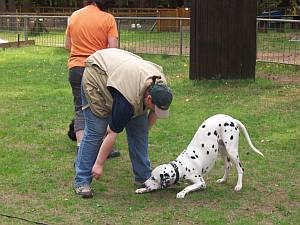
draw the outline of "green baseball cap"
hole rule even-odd
[[[155,107],[155,114],[156,114],[158,118],[165,118],[169,116],[169,107],[172,101],[173,97],[172,93],[169,87],[168,87],[164,84],[160,82],[155,84],[154,84],[151,90],[150,89],[150,94],[152,98],[152,102],[154,103]]]

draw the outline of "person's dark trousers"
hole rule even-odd
[[[80,130],[84,130],[84,123],[85,123],[83,114],[82,110],[81,91],[81,83],[84,70],[84,67],[74,67],[69,69],[69,80],[72,90],[73,98],[74,102],[75,116],[74,127],[74,131],[75,133]]]

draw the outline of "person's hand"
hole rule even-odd
[[[94,178],[98,180],[102,175],[103,173],[103,166],[95,164],[94,165],[92,169],[92,175]]]

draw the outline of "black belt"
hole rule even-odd
[[[174,169],[176,174],[176,178],[174,183],[177,183],[179,179],[179,175],[178,166],[173,162],[170,163]]]

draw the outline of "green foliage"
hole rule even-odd
[[[132,174],[125,135],[118,136],[117,148],[121,150],[121,157],[106,162],[104,177],[92,184],[95,194],[94,199],[84,200],[74,195],[72,187],[74,174],[73,163],[75,156],[75,144],[67,138],[68,123],[73,116],[73,106],[66,65],[68,55],[63,49],[30,47],[32,48],[7,49],[0,52],[0,72],[1,76],[0,89],[0,128],[0,213],[52,224],[214,224],[298,224],[300,219],[299,202],[300,169],[299,162],[300,85],[274,83],[263,78],[257,78],[256,82],[250,81],[202,81],[196,82],[188,80],[188,58],[154,55],[142,55],[147,59],[162,65],[174,94],[170,118],[165,120],[159,120],[150,131],[149,152],[153,167],[173,160],[188,144],[202,121],[213,114],[220,113],[230,114],[243,122],[246,126],[255,145],[266,155],[262,158],[251,151],[242,135],[240,142],[240,155],[245,168],[244,185],[241,193],[235,193],[236,171],[232,168],[227,185],[216,185],[215,180],[222,176],[222,162],[218,162],[213,171],[206,177],[207,189],[189,194],[182,200],[176,200],[176,193],[183,188],[185,184],[143,195],[136,195],[132,183]],[[257,69],[259,73],[268,73],[293,74],[300,77],[300,72],[293,67],[271,64],[259,63]],[[0,224],[28,224],[21,221],[0,216]]]

